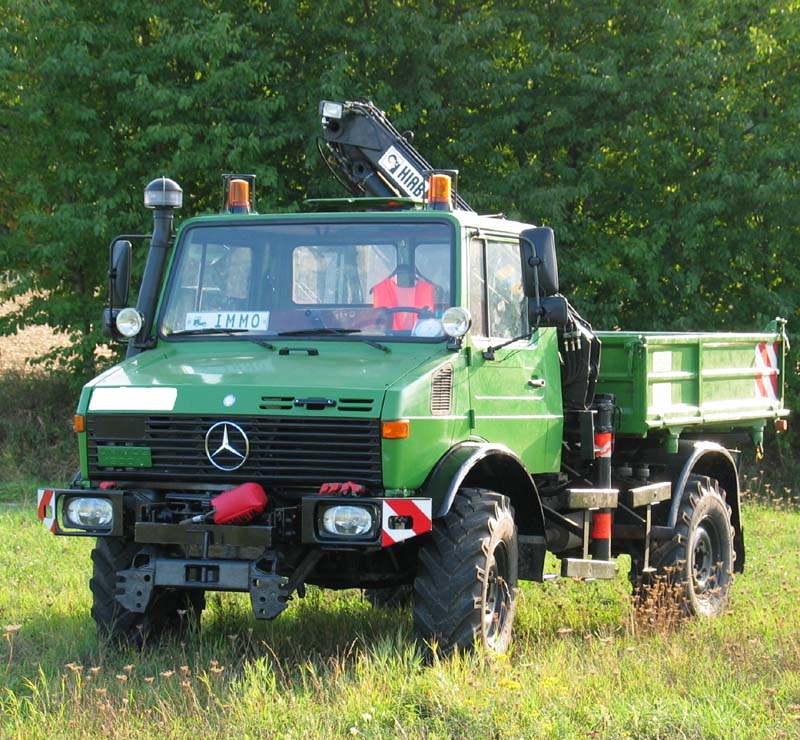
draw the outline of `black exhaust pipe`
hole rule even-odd
[[[155,345],[155,339],[152,335],[154,316],[159,295],[168,254],[173,242],[173,211],[182,206],[182,189],[175,181],[162,176],[150,182],[144,190],[144,206],[153,209],[154,225],[144,272],[137,301],[136,308],[143,317],[142,329],[128,347],[127,357],[131,357]]]

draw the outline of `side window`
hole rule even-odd
[[[472,317],[472,331],[477,336],[487,336],[486,313],[486,282],[485,278],[486,268],[484,256],[484,240],[472,239],[469,246],[469,291],[468,308]]]
[[[520,251],[517,243],[493,241],[488,241],[487,246],[487,312],[490,336],[501,338],[510,338],[524,335],[528,329],[527,303],[523,292]]]

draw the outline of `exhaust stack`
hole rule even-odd
[[[154,222],[150,245],[136,307],[143,320],[142,328],[133,341],[129,343],[127,356],[131,357],[153,345],[153,340],[151,335],[155,311],[168,253],[172,245],[173,231],[173,211],[182,206],[182,188],[174,181],[163,176],[150,182],[144,190],[144,206],[152,209]]]

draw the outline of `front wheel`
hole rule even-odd
[[[413,620],[416,636],[425,643],[437,642],[441,654],[450,654],[455,648],[469,650],[478,640],[484,649],[499,653],[506,652],[510,641],[517,595],[518,557],[517,535],[513,511],[507,497],[487,490],[470,488],[459,491],[447,516],[434,522],[433,530],[420,550],[418,572],[414,584]]]
[[[734,550],[734,532],[731,522],[731,512],[726,502],[726,494],[716,480],[703,476],[691,475],[684,489],[673,538],[655,548],[651,560],[652,565],[671,582],[680,586],[684,611],[689,615],[716,616],[726,609],[733,580]]]
[[[93,597],[92,615],[95,620],[101,638],[136,647],[142,647],[147,641],[157,641],[165,632],[184,633],[192,626],[199,624],[200,615],[205,605],[204,591],[155,588],[148,605],[143,613],[133,612],[123,607],[115,598],[118,571],[129,569],[140,546],[125,538],[98,538],[96,546],[92,552],[93,570],[90,586]]]

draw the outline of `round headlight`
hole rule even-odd
[[[81,497],[71,499],[67,505],[65,514],[69,523],[82,527],[107,527],[113,522],[113,511],[111,503],[108,499]]]
[[[364,507],[348,505],[331,506],[325,510],[322,521],[323,527],[328,533],[343,536],[361,536],[366,534],[372,529],[373,521],[370,511]]]
[[[136,308],[129,307],[120,310],[116,317],[116,325],[117,329],[122,336],[128,338],[135,337],[140,331],[143,325],[143,317]]]
[[[457,339],[463,337],[469,329],[472,321],[470,312],[465,307],[451,307],[445,310],[442,316],[442,323],[445,333],[449,336]]]

